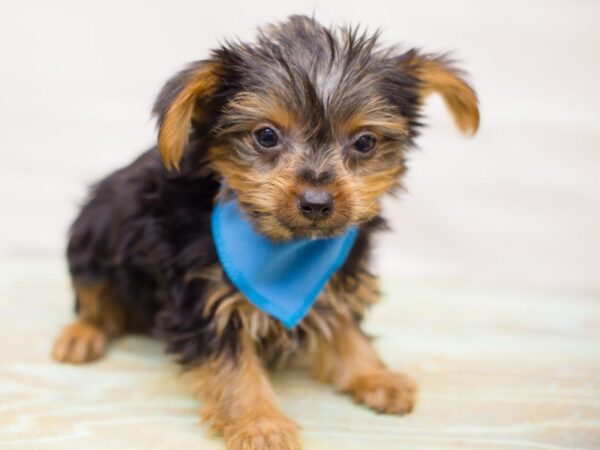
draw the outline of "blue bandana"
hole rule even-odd
[[[342,236],[319,239],[297,239],[280,243],[273,242],[264,236],[257,233],[238,207],[236,199],[216,204],[212,214],[212,232],[218,256],[227,275],[234,284],[249,301],[263,311],[279,320],[288,328],[292,328],[305,317],[331,276],[342,266],[349,254],[358,233],[358,227],[349,228]]]

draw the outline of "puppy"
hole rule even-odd
[[[310,356],[316,377],[378,412],[393,414],[409,413],[415,404],[415,385],[408,377],[388,370],[359,326],[366,311],[378,298],[377,278],[368,270],[372,233],[385,227],[379,207],[382,197],[398,188],[405,169],[405,156],[419,130],[423,101],[431,92],[441,94],[460,131],[474,134],[479,124],[477,97],[460,72],[443,56],[379,47],[377,35],[362,34],[355,28],[327,29],[309,17],[293,16],[284,22],[261,29],[254,43],[230,43],[213,51],[209,58],[191,64],[167,82],[154,105],[159,130],[157,146],[98,183],[72,226],[67,253],[76,300],[77,319],[63,330],[54,344],[53,357],[60,362],[83,363],[102,357],[110,341],[128,332],[151,333],[164,341],[167,350],[189,369],[204,403],[204,416],[232,449],[299,449],[298,428],[279,408],[264,368],[284,364],[301,350]]]

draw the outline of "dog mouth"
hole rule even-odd
[[[347,229],[349,225],[326,225],[314,222],[304,225],[297,225],[287,224],[282,222],[282,224],[290,233],[295,238],[323,239],[325,238],[334,237],[343,234]]]
[[[287,213],[283,209],[282,213],[276,214],[272,216],[278,224],[281,230],[292,239],[300,239],[304,238],[313,239],[322,239],[339,236],[348,230],[353,224],[351,219],[345,214],[333,214],[325,218],[310,218],[299,214]]]

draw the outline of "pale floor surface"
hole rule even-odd
[[[421,390],[415,413],[403,418],[378,415],[332,392],[330,387],[312,381],[302,369],[280,373],[272,378],[284,410],[301,424],[304,449],[517,449],[600,448],[600,303],[596,297],[491,290],[457,285],[428,285],[416,282],[387,280],[385,298],[370,316],[367,329],[377,336],[377,349],[392,368],[406,371],[418,381]],[[24,258],[0,262],[0,448],[50,449],[219,449],[224,448],[220,438],[207,436],[206,427],[197,423],[200,403],[191,396],[178,374],[178,368],[163,355],[159,344],[149,339],[132,337],[117,342],[103,361],[80,367],[58,365],[49,359],[50,342],[62,324],[71,319],[72,301],[61,261],[51,258],[33,263]]]

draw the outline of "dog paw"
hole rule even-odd
[[[356,376],[345,390],[352,394],[355,401],[366,405],[378,412],[382,413],[403,415],[411,412],[414,406],[416,395],[416,384],[409,378],[403,375],[385,371],[378,371],[372,373]]]
[[[94,325],[84,322],[76,322],[66,326],[56,340],[53,347],[52,356],[55,360],[61,362],[78,364],[92,361],[97,359],[104,355],[107,343],[107,337],[104,331]]]
[[[224,431],[224,436],[227,443],[228,450],[300,450],[300,445],[298,437],[298,427],[293,421],[282,415],[267,415],[269,416],[249,418],[241,422],[235,422],[227,426]]]

